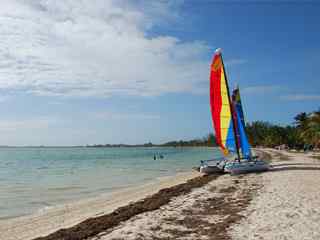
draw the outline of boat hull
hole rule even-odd
[[[268,171],[269,169],[269,165],[265,162],[261,160],[257,160],[259,161],[248,161],[234,162],[230,162],[225,165],[224,170],[225,172],[233,174],[237,174],[253,172],[257,172]]]
[[[219,173],[223,173],[224,171],[225,160],[223,159],[213,159],[209,160],[205,160],[201,161],[201,164],[199,168],[200,173],[208,174]]]
[[[218,167],[219,166],[200,166],[200,173],[207,174],[219,173],[223,173],[224,171],[223,169]]]

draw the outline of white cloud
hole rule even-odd
[[[299,101],[316,100],[320,100],[320,95],[313,94],[315,95],[309,94],[291,94],[283,96],[282,95],[281,99],[291,101]]]
[[[103,97],[120,94],[133,95],[158,95],[171,92],[201,92],[201,81],[206,81],[208,76],[208,63],[202,59],[209,49],[205,43],[199,41],[189,42],[184,42],[172,36],[161,36],[149,37],[147,32],[165,16],[169,16],[173,6],[165,2],[159,7],[155,8],[151,7],[144,12],[136,6],[132,6],[131,1],[94,0],[90,1],[80,0],[68,0],[64,1],[48,0],[1,0],[0,17],[0,90],[20,90],[39,95],[84,96],[98,96]]]

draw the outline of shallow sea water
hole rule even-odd
[[[109,193],[113,191],[149,182],[161,177],[174,175],[179,172],[190,171],[192,167],[199,166],[199,161],[220,156],[220,152],[215,148],[209,148],[205,147],[195,148],[154,147],[150,148],[62,148],[44,147],[42,148],[0,148],[0,219],[30,214],[38,210],[79,199],[93,197],[103,193]],[[153,160],[153,155],[163,155],[164,159]]]

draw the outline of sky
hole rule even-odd
[[[300,112],[317,110],[320,106],[320,45],[320,14],[320,1],[299,1],[195,0],[158,1],[136,0],[67,0],[63,1],[49,0],[0,0],[0,145],[51,145],[58,146],[117,143],[137,144],[146,142],[161,143],[172,140],[191,139],[205,136],[213,131],[209,106],[209,67],[215,48],[222,48],[230,87],[239,84],[247,122],[261,120],[284,125],[292,124],[294,116]]]

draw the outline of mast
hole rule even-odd
[[[230,96],[228,81],[227,77],[227,73],[226,73],[223,61],[222,52],[220,52],[220,55],[223,68],[226,83],[227,93],[229,101],[229,104],[231,115],[233,126],[233,131],[235,138],[236,148],[238,159],[239,163],[240,162],[240,158],[239,143],[237,134],[236,129],[236,121],[234,113],[234,109],[232,105],[232,102]]]

